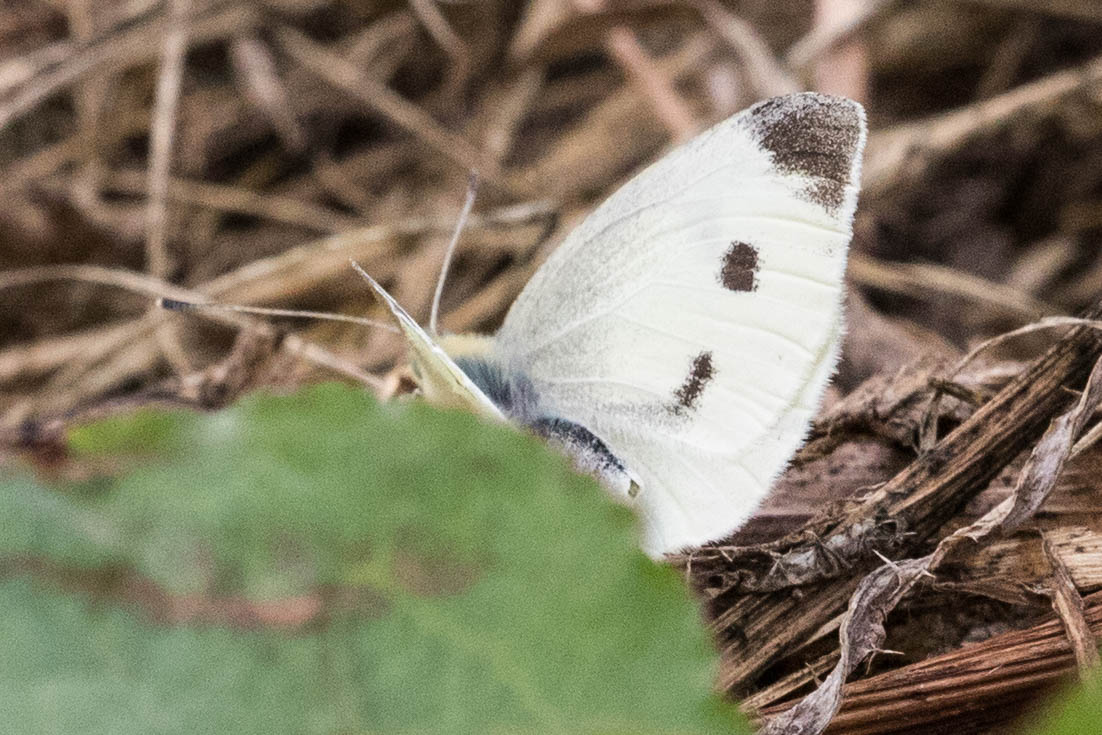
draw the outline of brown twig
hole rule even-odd
[[[894,731],[907,735],[947,731],[969,735],[1006,731],[1006,727],[1021,711],[1023,704],[1065,678],[1076,664],[1060,620],[1050,619],[1023,630],[1010,632],[846,685],[842,705],[827,731],[831,735],[872,735],[883,731],[885,723],[892,723]],[[1102,593],[1086,598],[1086,618],[1093,634],[1102,634]],[[775,715],[790,707],[790,702],[767,706],[761,713],[766,716]]]
[[[189,0],[172,0],[169,4],[168,24],[164,39],[162,64],[158,80],[155,104],[151,123],[148,183],[146,256],[149,273],[159,278],[165,278],[170,273],[171,263],[167,250],[167,208],[169,180],[176,123],[176,115],[183,72],[183,63],[188,31],[187,20],[190,4]]]
[[[1102,348],[1102,339],[1092,330],[1080,328],[1063,338],[936,446],[850,509],[815,519],[790,538],[784,574],[779,577],[775,561],[766,566],[733,567],[722,572],[729,577],[732,589],[767,590],[772,583],[779,590],[771,594],[736,594],[714,624],[720,632],[731,626],[739,631],[738,639],[724,647],[725,665],[719,681],[725,690],[747,685],[758,672],[834,618],[845,607],[858,582],[854,572],[867,567],[872,548],[894,557],[909,548],[920,547],[947,519],[1035,437],[1047,421],[1067,404],[1066,383],[1081,380]],[[808,586],[798,600],[789,594],[792,578]],[[838,540],[832,553],[825,556],[820,549]],[[839,555],[848,561],[846,567],[837,565]],[[1088,315],[1102,313],[1101,305]]]
[[[268,46],[256,36],[251,35],[235,38],[230,47],[230,58],[246,93],[250,98],[270,119],[274,128],[291,151],[298,153],[304,152],[307,146],[307,134],[294,115],[289,95],[276,70],[275,61]]]
[[[1093,681],[1095,673],[1102,662],[1099,655],[1098,642],[1092,632],[1086,619],[1084,603],[1065,563],[1048,535],[1043,534],[1042,543],[1045,555],[1052,572],[1052,605],[1063,625],[1079,668],[1080,676],[1084,681]]]
[[[855,253],[849,260],[848,273],[853,280],[864,286],[907,295],[936,298],[936,294],[956,296],[1025,318],[1032,319],[1058,314],[1060,310],[1016,289],[955,269],[928,263],[889,263]]]
[[[884,189],[905,178],[912,179],[919,176],[931,160],[956,148],[979,134],[1015,123],[1019,125],[1023,117],[1050,114],[1061,101],[1102,85],[1102,58],[1097,58],[1078,68],[1062,71],[1028,84],[1024,84],[996,97],[985,99],[922,122],[905,124],[876,132],[870,136],[863,172],[865,196],[875,196]]]
[[[0,131],[13,121],[29,113],[50,96],[96,71],[116,71],[128,65],[157,55],[158,50],[149,44],[149,37],[163,37],[166,22],[165,18],[156,18],[133,25],[122,33],[111,35],[85,46],[72,46],[72,53],[54,65],[27,79],[18,92],[0,105]],[[253,18],[252,10],[245,7],[231,5],[227,7],[205,8],[192,17],[189,27],[189,37],[193,43],[220,37],[249,25]]]
[[[762,98],[792,93],[801,90],[800,86],[782,61],[775,56],[753,26],[714,0],[699,0],[695,4],[703,18],[737,55],[748,79],[757,96]]]
[[[503,173],[493,159],[464,138],[443,128],[420,108],[402,98],[383,84],[365,74],[342,58],[289,26],[276,28],[275,36],[282,50],[304,67],[360,102],[364,105],[425,142],[444,157],[460,165],[464,172],[476,170],[493,184],[505,186]],[[506,187],[513,192],[519,181]]]
[[[851,599],[840,629],[840,660],[822,685],[791,708],[769,720],[762,730],[763,735],[816,735],[823,732],[840,706],[845,679],[859,663],[879,649],[886,635],[885,620],[901,599],[923,578],[933,578],[933,573],[948,558],[966,546],[971,548],[998,534],[1011,533],[1035,513],[1054,488],[1076,438],[1102,398],[1102,358],[1095,363],[1080,400],[1068,411],[1055,420],[1030,455],[1013,494],[978,520],[946,537],[926,556],[897,562],[889,560],[862,580]]]
[[[675,142],[683,142],[699,131],[699,126],[693,115],[674,87],[672,81],[645,51],[628,27],[620,26],[610,29],[604,46],[625,72],[630,82],[636,85],[653,107],[655,113],[667,128]]]

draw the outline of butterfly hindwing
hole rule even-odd
[[[530,382],[538,411],[584,426],[622,460],[640,487],[632,501],[644,518],[646,551],[657,555],[723,537],[747,518],[801,442],[835,365],[841,336],[843,279],[865,134],[864,111],[853,101],[810,93],[770,99],[720,124],[662,158],[626,184],[583,222],[540,268],[513,305],[494,343],[494,361]]]

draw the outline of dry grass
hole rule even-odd
[[[394,391],[402,344],[386,331],[221,314],[202,319],[153,309],[154,295],[380,316],[346,262],[357,258],[417,317],[427,319],[441,259],[472,168],[483,183],[442,301],[443,329],[492,331],[532,271],[570,228],[626,176],[674,143],[764,96],[810,87],[857,97],[867,104],[872,128],[850,272],[849,332],[836,388],[809,443],[759,516],[727,543],[683,561],[708,606],[723,657],[720,684],[782,731],[818,731],[840,705],[830,732],[919,731],[934,724],[981,733],[1008,721],[1057,678],[1097,664],[1098,590],[1102,588],[1102,496],[1091,404],[1069,414],[1100,351],[1095,329],[1047,328],[996,343],[960,372],[951,368],[977,342],[1045,317],[1097,312],[1102,290],[1102,17],[1094,0],[870,1],[853,13],[845,0],[622,2],[335,3],[324,0],[20,1],[0,14],[0,450],[9,454],[40,449],[70,421],[156,400],[213,408],[258,385],[344,377],[384,394]],[[992,516],[1006,497],[1018,497],[1013,525]],[[1063,413],[1063,433],[1040,440],[1048,423]],[[856,589],[877,601],[845,609]],[[996,682],[975,672],[1003,670]]]

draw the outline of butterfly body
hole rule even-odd
[[[441,339],[442,346],[454,357],[456,364],[502,412],[508,420],[546,440],[571,458],[579,471],[592,475],[616,496],[628,497],[631,493],[632,480],[623,462],[609,449],[605,443],[582,425],[556,415],[545,407],[530,380],[523,373],[509,372],[493,358],[491,351],[478,355],[465,351],[466,343],[457,350],[454,337],[446,336]]]
[[[623,186],[574,230],[532,277],[493,338],[437,338],[425,333],[382,291],[409,340],[415,373],[427,398],[446,405],[465,405],[485,415],[514,422],[554,442],[642,515],[645,551],[656,556],[724,537],[748,517],[803,439],[836,362],[841,341],[843,280],[865,131],[863,110],[853,101],[809,93],[770,99],[725,121],[660,159]]]

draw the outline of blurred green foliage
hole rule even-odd
[[[24,733],[239,733],[494,732],[711,733],[744,729],[734,710],[712,694],[715,654],[696,607],[673,570],[652,563],[638,551],[634,519],[591,482],[570,472],[565,461],[528,436],[460,414],[441,413],[419,404],[380,406],[356,390],[328,384],[289,397],[253,396],[218,414],[147,412],[82,428],[70,437],[74,462],[114,463],[110,475],[73,487],[48,487],[22,474],[0,479],[5,520],[0,526],[0,661],[0,731]]]
[[[1034,735],[1086,735],[1102,732],[1102,672],[1094,672],[1091,679],[1080,685],[1068,688],[1037,715],[1020,731]]]

